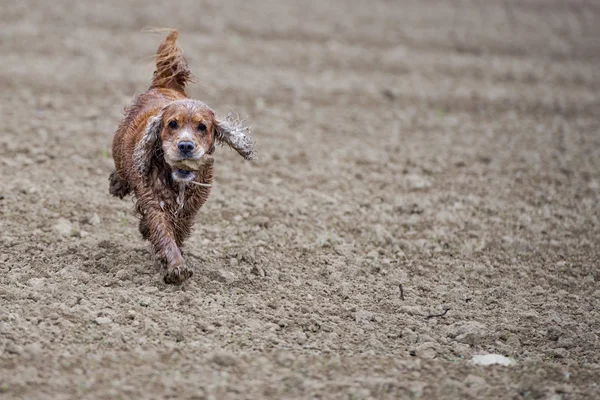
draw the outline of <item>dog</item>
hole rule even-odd
[[[184,260],[182,252],[183,243],[190,235],[196,214],[209,196],[213,175],[212,155],[217,144],[226,144],[236,151],[246,160],[254,159],[254,144],[249,129],[230,113],[225,119],[218,119],[212,109],[202,102],[188,98],[185,92],[186,85],[194,79],[181,50],[176,44],[178,32],[173,29],[161,43],[156,54],[156,69],[149,89],[136,97],[131,105],[125,109],[124,117],[114,135],[112,147],[115,169],[109,176],[109,193],[121,199],[133,192],[139,219],[139,230],[143,238],[149,241],[155,254],[164,266],[164,282],[168,284],[181,284],[194,274]],[[181,169],[180,165],[196,163],[202,167],[198,170]]]

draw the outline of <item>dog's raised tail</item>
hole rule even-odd
[[[181,49],[175,44],[178,37],[178,31],[172,30],[166,38],[162,42],[157,50],[156,59],[156,69],[153,76],[151,88],[167,88],[184,91],[185,85],[194,79]]]

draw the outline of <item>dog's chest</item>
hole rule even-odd
[[[208,196],[210,188],[193,186],[189,184],[177,183],[169,190],[165,190],[161,191],[159,203],[160,208],[165,212],[174,216],[179,217],[195,213],[202,205],[206,200]]]

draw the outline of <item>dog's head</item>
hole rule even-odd
[[[158,162],[165,162],[172,170],[172,176],[174,180],[184,182],[194,180],[194,173],[173,167],[184,159],[198,160],[203,156],[214,152],[216,143],[227,144],[245,158],[249,160],[253,159],[253,143],[249,135],[249,129],[229,115],[223,120],[218,120],[212,110],[202,102],[193,100],[181,100],[170,103],[148,121],[144,135],[136,147],[134,158],[139,172],[143,176],[147,175],[154,160]]]

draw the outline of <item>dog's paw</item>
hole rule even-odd
[[[132,188],[128,182],[119,177],[116,171],[113,171],[109,177],[109,190],[110,194],[121,199],[128,195],[132,192]]]
[[[164,282],[167,284],[171,284],[180,285],[188,279],[193,276],[193,270],[184,263],[173,266],[168,266],[164,275]]]

